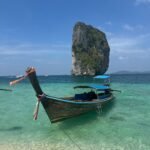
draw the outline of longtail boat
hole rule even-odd
[[[9,89],[4,89],[0,88],[0,91],[6,91],[11,92],[13,90]]]
[[[80,115],[86,113],[90,111],[96,110],[101,108],[107,103],[114,99],[114,97],[112,93],[112,90],[108,84],[107,85],[93,85],[95,84],[89,85],[83,85],[74,87],[75,89],[79,88],[90,89],[91,91],[87,93],[75,94],[75,95],[71,97],[57,98],[59,97],[49,96],[43,92],[39,84],[39,82],[36,75],[36,70],[32,67],[31,67],[26,70],[26,75],[22,77],[22,79],[19,79],[9,84],[13,84],[21,80],[28,76],[29,79],[36,93],[38,100],[36,107],[36,109],[34,114],[34,118],[36,121],[38,112],[40,102],[41,102],[51,122],[52,123],[53,123],[64,120],[65,119]],[[102,76],[98,76],[95,78],[101,78],[101,77]],[[104,76],[102,78],[108,78],[109,77]]]

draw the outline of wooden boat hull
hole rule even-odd
[[[50,97],[44,96],[46,97],[43,97],[41,102],[42,102],[44,108],[49,118],[52,123],[56,122],[69,118],[83,114],[90,111],[97,110],[103,107],[106,103],[110,102],[113,98],[112,94],[111,96],[108,97],[102,100],[97,100],[89,102],[78,102],[66,100]]]

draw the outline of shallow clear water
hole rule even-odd
[[[93,150],[136,150],[150,150],[150,145],[149,136],[150,130],[150,75],[112,75],[112,88],[121,90],[123,92],[121,93],[114,92],[116,99],[100,112],[93,112],[77,117],[72,118],[59,123],[51,124],[42,106],[41,105],[37,121],[33,121],[32,116],[36,101],[35,94],[30,84],[27,80],[12,87],[13,92],[8,92],[0,91],[0,150],[9,149],[9,150],[32,149],[51,149],[56,150],[56,149]],[[87,84],[93,82],[92,78],[75,78],[68,76],[51,76],[47,77],[39,77],[43,91],[49,95],[60,96],[60,97],[74,94],[73,86],[80,84]],[[7,77],[0,77],[0,88],[7,88],[9,81],[13,80],[13,78]]]

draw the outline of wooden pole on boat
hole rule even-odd
[[[18,83],[23,80],[28,76],[26,75],[25,75],[20,78],[16,80],[10,82],[10,86],[11,86]]]
[[[34,88],[35,91],[37,96],[40,95],[44,94],[43,93],[43,92],[39,84],[39,82],[36,75],[36,70],[32,67],[28,67],[30,68],[27,68],[26,72],[28,75],[28,76],[33,88]]]
[[[30,68],[27,68],[26,72],[28,75],[28,77],[32,85],[32,86],[34,89],[36,93],[36,95],[38,99],[37,103],[36,104],[35,110],[33,116],[34,120],[37,120],[39,110],[39,106],[41,101],[42,95],[43,97],[43,92],[39,84],[39,82],[36,75],[36,70],[32,67],[28,67]]]

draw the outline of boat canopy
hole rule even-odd
[[[75,86],[74,89],[79,88],[90,88],[95,89],[99,91],[102,90],[100,91],[106,90],[111,88],[109,86],[99,85],[92,84],[90,85],[85,85]]]
[[[109,79],[111,77],[108,75],[97,75],[99,76],[95,76],[94,79]]]

